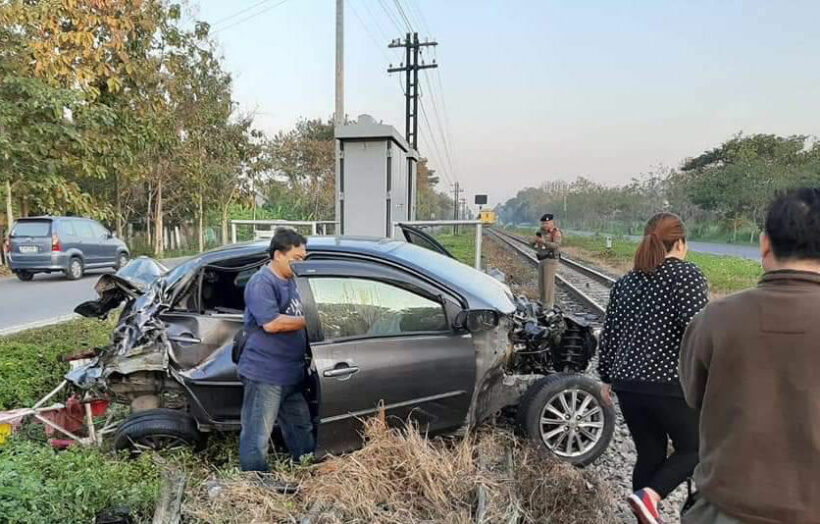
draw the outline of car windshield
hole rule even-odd
[[[392,254],[414,266],[421,268],[426,273],[437,276],[474,296],[479,297],[501,313],[509,314],[515,310],[515,303],[509,287],[492,277],[456,260],[437,253],[425,248],[407,243],[394,250]]]
[[[46,237],[50,236],[51,222],[47,220],[40,220],[38,221],[21,221],[16,224],[11,234],[12,237]]]

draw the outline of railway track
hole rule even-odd
[[[610,291],[616,280],[609,276],[562,255],[561,260],[556,276],[558,286],[586,307],[602,317],[605,313]],[[537,265],[538,261],[534,251],[525,239],[509,233],[495,229],[488,229],[488,235],[509,246],[533,265]]]

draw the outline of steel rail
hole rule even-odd
[[[600,303],[564,278],[560,275],[556,275],[556,282],[563,288],[597,313],[602,314],[606,313],[606,305]],[[538,260],[535,255],[523,248],[522,244],[526,245],[526,243],[520,239],[494,229],[487,229],[488,233],[512,248],[529,262],[537,266]]]
[[[593,268],[587,266],[562,254],[560,260],[563,264],[594,279],[607,287],[612,287],[615,283],[618,280]],[[506,232],[500,231],[494,229],[494,231],[504,236],[508,237],[529,247],[529,243],[524,239],[517,235]]]

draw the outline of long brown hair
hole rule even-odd
[[[652,272],[664,262],[666,255],[670,252],[677,241],[686,239],[685,227],[681,219],[675,214],[662,212],[655,215],[649,220],[645,228],[643,239],[635,253],[633,270],[648,273]]]

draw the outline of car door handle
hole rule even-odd
[[[201,339],[197,338],[192,335],[176,335],[174,336],[168,336],[168,340],[181,343],[196,344],[201,343]]]
[[[334,368],[326,370],[322,373],[324,377],[339,377],[348,376],[353,374],[359,371],[359,367],[355,366],[351,366],[347,364],[337,364]]]

